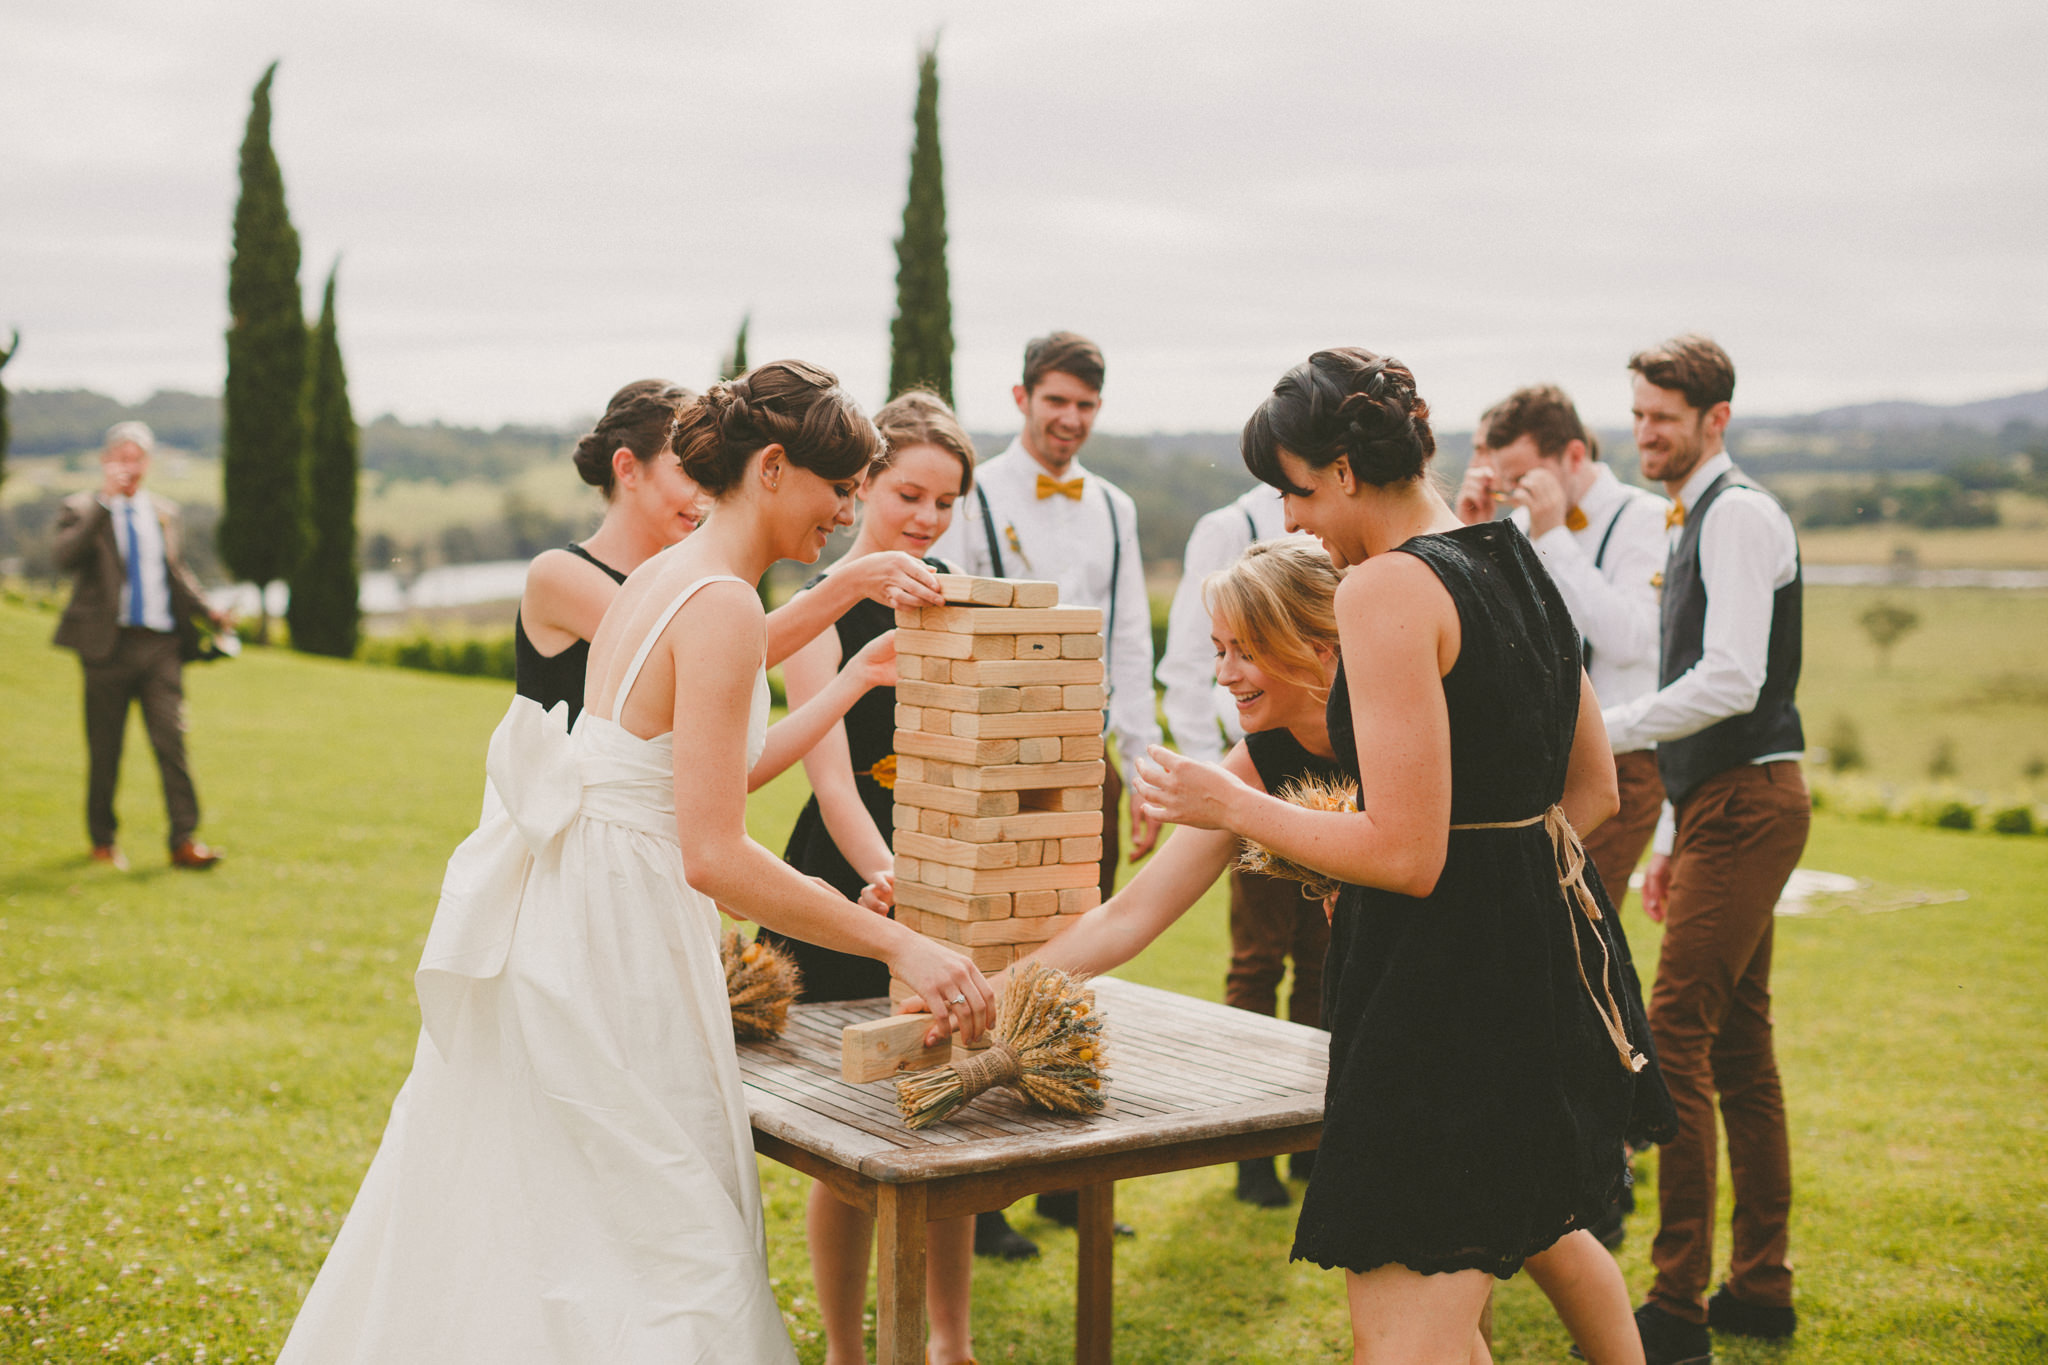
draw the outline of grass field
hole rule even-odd
[[[354,1193],[408,1062],[418,1023],[410,979],[446,855],[475,819],[484,739],[505,705],[505,686],[254,652],[236,664],[188,670],[194,756],[210,837],[227,846],[229,860],[210,875],[173,874],[162,865],[162,807],[137,724],[121,793],[133,873],[117,875],[84,861],[76,664],[45,646],[51,617],[0,606],[0,1008],[0,1361],[268,1361]],[[1800,1191],[1794,1230],[1803,1330],[1789,1348],[1723,1346],[1722,1362],[2041,1361],[2048,1352],[2048,1003],[2040,984],[2048,952],[2048,841],[1864,825],[1820,818],[1807,864],[1869,879],[1872,891],[1778,924],[1778,1013]],[[1222,1169],[1124,1183],[1118,1209],[1141,1233],[1118,1247],[1117,1359],[1135,1362],[1339,1360],[1347,1343],[1340,1276],[1284,1263],[1293,1214],[1238,1205]],[[1069,1359],[1074,1238],[1020,1213],[1047,1253],[1038,1264],[977,1266],[978,1353],[985,1362]],[[1219,997],[1225,952],[1221,902],[1213,894],[1125,974],[1211,999]],[[774,1274],[805,1361],[823,1358],[801,1237],[801,1182],[764,1162]],[[1566,1339],[1539,1296],[1518,1280],[1498,1293],[1500,1360],[1562,1361]],[[756,797],[756,833],[778,846],[803,792],[795,776]],[[1644,1287],[1648,1219],[1640,1215],[1621,1258],[1632,1287]],[[1630,913],[1639,959],[1654,960],[1655,931]],[[1929,891],[1968,899],[1881,912]]]

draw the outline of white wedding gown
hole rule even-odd
[[[563,706],[550,713],[520,697],[492,737],[487,767],[492,789],[481,825],[452,856],[416,982],[424,1021],[412,1072],[396,1099],[380,1148],[280,1357],[280,1365],[521,1365],[684,1365],[691,1362],[792,1362],[796,1359],[768,1279],[760,1195],[719,950],[720,913],[686,883],[675,827],[670,736],[643,739],[587,711],[571,735]],[[613,707],[618,715],[657,637],[695,590],[724,576],[694,582],[667,607],[633,659]],[[769,692],[759,676],[748,731],[749,767],[764,746]]]

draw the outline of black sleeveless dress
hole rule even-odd
[[[1539,822],[1517,828],[1452,830],[1442,876],[1426,898],[1349,885],[1340,892],[1326,972],[1323,1021],[1332,1034],[1325,1123],[1318,1162],[1304,1200],[1292,1257],[1361,1272],[1395,1262],[1425,1274],[1480,1268],[1504,1279],[1567,1232],[1596,1223],[1621,1188],[1625,1135],[1666,1139],[1676,1127],[1610,901],[1589,865],[1586,876],[1603,918],[1591,925],[1562,892],[1551,837]],[[1452,825],[1519,821],[1543,813],[1562,796],[1579,702],[1579,642],[1566,606],[1523,535],[1504,520],[1416,538],[1398,548],[1428,563],[1454,599],[1462,631],[1458,661],[1442,681],[1451,729]],[[1579,969],[1601,994],[1602,961],[1630,1041],[1648,1062],[1633,1075],[1619,1057]],[[1342,667],[1328,707],[1332,747],[1354,778],[1359,761]]]
[[[540,703],[544,710],[550,710],[558,703],[566,701],[569,706],[568,718],[571,729],[583,709],[589,642],[580,638],[554,656],[541,655],[524,630],[523,621],[515,613],[515,693]],[[598,560],[579,544],[571,543],[564,549],[599,568],[619,584],[624,584],[627,575]]]
[[[1281,728],[1260,732],[1247,733],[1244,740],[1250,757],[1267,793],[1278,796],[1288,783],[1310,776],[1328,780],[1352,778],[1335,759],[1325,758],[1306,749],[1288,729]]]
[[[846,713],[843,723],[858,793],[882,836],[893,848],[894,720],[896,689],[878,686],[867,691]],[[781,936],[763,927],[757,937],[785,948],[795,957],[802,976],[801,1001],[809,1002],[872,998],[889,994],[889,969],[884,962]],[[804,874],[820,877],[851,900],[857,899],[868,878],[850,865],[826,827],[817,797],[813,795],[802,809],[785,850],[784,860]],[[875,638],[896,627],[892,610],[865,598],[852,606],[835,624],[843,664]],[[938,573],[949,571],[943,562],[928,559],[923,562]],[[809,579],[805,587],[816,586],[824,574]]]

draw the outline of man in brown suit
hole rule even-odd
[[[85,717],[90,759],[87,818],[94,859],[125,870],[126,862],[116,843],[114,799],[130,701],[139,700],[161,776],[169,820],[170,856],[173,867],[210,868],[221,855],[193,838],[200,816],[183,744],[182,661],[198,656],[200,641],[194,618],[203,614],[224,627],[227,617],[210,609],[180,555],[181,522],[175,507],[142,491],[155,441],[147,424],[126,421],[109,430],[101,455],[103,482],[97,493],[79,493],[65,500],[55,524],[54,557],[59,568],[73,575],[73,591],[53,642],[78,652],[84,671]]]

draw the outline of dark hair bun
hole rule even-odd
[[[586,483],[602,489],[608,498],[614,489],[613,455],[621,448],[629,449],[643,465],[666,448],[670,427],[677,409],[694,398],[690,390],[663,380],[651,379],[631,382],[616,392],[607,404],[606,412],[593,429],[578,440],[573,455],[576,470]]]
[[[1344,457],[1359,480],[1381,487],[1405,483],[1420,477],[1436,449],[1427,405],[1417,393],[1413,373],[1399,361],[1359,348],[1335,348],[1319,351],[1284,375],[1246,424],[1240,448],[1247,467],[1261,481],[1287,492],[1303,492],[1289,482],[1278,460],[1282,449],[1320,470]]]
[[[833,481],[859,476],[883,448],[875,427],[829,371],[802,361],[777,361],[762,365],[735,380],[716,384],[677,414],[669,437],[685,472],[707,492],[720,496],[738,485],[754,453],[771,444],[781,444],[793,464]]]

